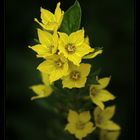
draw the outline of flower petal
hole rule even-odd
[[[97,50],[99,51],[94,51],[91,53],[84,56],[83,59],[90,59],[95,58],[98,54],[102,54],[103,50]]]
[[[58,21],[59,27],[61,23],[63,18],[64,13],[65,12],[61,11],[60,4],[60,2],[58,2],[55,10],[55,15],[54,13],[57,23]]]
[[[81,112],[79,116],[80,121],[84,123],[88,122],[91,118],[90,113],[89,111],[83,111],[85,112]]]
[[[43,44],[47,46],[50,46],[52,43],[52,36],[49,32],[40,30],[41,29],[37,29],[38,35],[39,40],[41,44]]]
[[[39,84],[41,85],[35,85],[31,86],[31,88],[37,95],[38,96],[34,96],[30,99],[32,100],[41,98],[48,97],[52,92],[52,88],[48,86],[43,85]]]
[[[80,29],[82,30],[79,30],[70,34],[69,39],[69,43],[71,44],[75,44],[73,45],[77,46],[81,45],[84,41],[84,29]]]
[[[89,44],[84,43],[83,42],[80,46],[76,47],[76,52],[82,57],[87,54],[94,51],[95,50],[88,45]]]
[[[104,104],[99,100],[98,99],[91,96],[92,102],[94,103],[98,106],[103,110],[104,108]]]
[[[65,128],[65,130],[68,130],[71,134],[75,134],[76,132],[76,127],[74,123],[68,123]]]
[[[70,123],[74,123],[78,122],[79,118],[79,114],[76,112],[72,110],[69,110],[68,117],[68,122]]]
[[[48,60],[46,61],[45,61],[40,64],[39,65],[37,68],[39,71],[44,72],[48,74],[49,74],[53,71],[55,70],[55,66],[53,65],[52,61]]]
[[[102,89],[106,88],[108,85],[111,79],[111,75],[110,77],[107,77],[99,79],[98,81],[101,86]]]
[[[97,93],[96,97],[97,99],[103,102],[105,102],[110,100],[114,100],[115,98],[115,96],[108,91],[106,90],[101,90]]]
[[[55,18],[54,14],[49,11],[48,10],[41,7],[40,12],[41,10],[41,16],[42,22],[43,24],[47,24],[49,22],[55,22]]]
[[[53,54],[50,54],[50,50],[47,46],[39,44],[35,45],[31,47],[29,45],[29,49],[30,48],[33,50],[38,54],[37,57],[41,57],[45,58],[45,57]]]
[[[101,115],[103,119],[104,122],[109,120],[114,116],[115,112],[115,106],[110,106],[106,108],[101,112]]]
[[[88,122],[85,126],[84,130],[86,134],[89,134],[93,132],[96,128],[97,127],[93,127],[93,123],[92,122]]]
[[[117,140],[120,134],[120,131],[113,131],[101,130],[100,133],[100,140]]]
[[[90,64],[81,63],[79,68],[81,72],[81,76],[84,77],[88,76],[90,72],[91,66]]]
[[[101,115],[102,111],[103,110],[99,107],[96,107],[93,113],[94,115],[95,122],[98,123],[98,120]]]
[[[107,121],[104,123],[98,126],[102,129],[108,130],[112,131],[110,130],[114,131],[119,130],[121,129],[119,125],[110,120],[108,121]]]

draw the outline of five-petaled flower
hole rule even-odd
[[[58,42],[58,37],[57,32],[55,32],[52,34],[48,32],[38,29],[37,32],[38,30],[38,36],[40,44],[35,45],[31,47],[29,46],[30,48],[34,50],[37,54],[37,57],[41,57],[46,58],[48,56],[55,54],[57,52]]]
[[[90,71],[91,65],[89,64],[81,63],[80,66],[73,65],[72,62],[70,65],[69,63],[69,67],[70,71],[69,74],[63,77],[62,78],[63,89],[65,87],[72,89],[70,88],[79,88],[84,87],[87,79],[87,77]]]
[[[40,64],[40,65],[36,68],[42,72],[47,73],[49,76],[50,83],[54,82],[55,81],[68,74],[69,72],[69,68],[67,59],[61,54],[59,55],[54,54],[54,55],[46,57],[46,60]]]
[[[70,34],[69,36],[65,33],[60,33],[59,31],[60,40],[58,48],[60,52],[60,53],[64,54],[64,55],[68,60],[72,62],[76,65],[79,66],[83,56],[91,52],[93,52],[94,49],[89,46],[85,41],[84,36],[84,29],[80,29],[82,30],[79,30]]]
[[[68,123],[65,128],[65,130],[68,130],[71,134],[76,135],[74,136],[80,140],[83,140],[81,139],[85,137],[89,134],[92,133],[95,129],[95,128],[92,122],[90,122],[91,116],[89,111],[86,111],[82,112],[79,114],[76,112],[72,110],[69,110],[68,117]]]
[[[100,84],[94,84],[90,86],[90,96],[93,102],[94,103],[102,109],[104,109],[104,104],[102,103],[110,100],[114,100],[115,98],[115,96],[111,94],[108,90],[104,89],[105,88],[107,87],[110,81],[111,77],[104,77],[106,78],[99,79],[98,82]]]
[[[50,31],[54,31],[58,30],[59,26],[60,27],[63,17],[64,13],[65,12],[61,10],[60,7],[60,2],[58,2],[55,10],[54,14],[47,10],[41,7],[41,22],[39,22],[35,17],[35,21],[44,29]]]

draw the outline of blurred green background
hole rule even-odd
[[[53,11],[58,1],[54,0],[6,0],[6,76],[6,139],[9,140],[64,140],[74,140],[74,137],[67,134],[59,130],[59,128],[64,127],[62,118],[43,107],[38,105],[38,101],[30,101],[30,97],[35,94],[28,88],[31,84],[36,84],[40,82],[39,72],[35,69],[40,62],[40,60],[36,60],[35,53],[26,46],[33,44],[33,40],[36,36],[36,23],[32,20],[36,17],[39,18],[40,14],[40,7],[48,8],[49,10]],[[117,98],[114,102],[117,107],[117,111],[114,120],[122,126],[122,131],[119,140],[134,140],[134,135],[135,131],[134,126],[135,115],[134,104],[134,54],[134,1],[132,0],[79,0],[82,10],[82,26],[84,26],[87,34],[89,35],[92,46],[97,47],[104,46],[104,53],[96,58],[92,64],[102,68],[101,76],[107,76],[112,75],[112,81],[108,88]],[[61,8],[66,11],[74,2],[74,0],[61,0]],[[86,139],[92,139],[92,135]]]

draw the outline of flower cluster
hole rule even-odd
[[[30,99],[34,100],[35,99],[48,97],[55,92],[56,88],[55,87],[55,83],[60,80],[62,83],[62,89],[67,89],[67,91],[73,95],[72,89],[77,89],[86,88],[87,94],[79,95],[72,96],[72,98],[77,98],[77,102],[81,102],[81,100],[87,103],[92,102],[91,106],[98,105],[93,111],[93,108],[88,110],[83,107],[84,111],[80,111],[81,109],[76,110],[76,108],[74,107],[69,108],[68,117],[68,123],[64,129],[68,131],[80,140],[85,137],[89,134],[93,132],[97,128],[105,130],[118,130],[121,128],[117,124],[110,120],[113,116],[115,112],[115,106],[104,108],[104,102],[115,99],[115,96],[111,94],[108,90],[105,89],[108,85],[110,81],[111,77],[107,77],[99,79],[97,75],[95,79],[97,83],[93,83],[89,85],[86,85],[87,81],[88,81],[88,77],[91,72],[91,64],[83,62],[83,59],[94,59],[97,55],[102,53],[102,49],[96,49],[91,47],[89,42],[89,38],[85,36],[85,32],[84,28],[75,30],[69,34],[65,32],[62,32],[60,28],[63,21],[65,13],[61,10],[60,6],[60,2],[58,2],[54,14],[49,11],[45,9],[41,8],[41,21],[35,18],[35,20],[41,28],[37,28],[38,40],[38,44],[33,45],[28,47],[32,49],[32,50],[36,52],[38,58],[42,58],[45,60],[38,65],[37,69],[40,71],[42,79],[43,84],[35,85],[31,86],[31,89],[37,94]],[[101,140],[103,136],[104,137],[107,132],[104,130],[101,134]],[[91,111],[94,113],[91,116]]]

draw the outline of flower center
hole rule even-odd
[[[90,91],[92,96],[96,96],[98,94],[98,90],[94,87],[90,90],[92,91]]]
[[[48,46],[49,52],[52,53],[52,49],[55,47],[52,45],[50,46]]]
[[[64,63],[59,59],[60,60],[55,61],[55,64],[57,68],[62,68],[62,67]]]
[[[80,121],[76,123],[76,128],[81,130],[84,129],[85,124]]]
[[[80,78],[80,72],[78,71],[72,71],[70,74],[70,78],[75,81],[79,80]]]
[[[68,46],[67,44],[65,48],[69,54],[73,54],[76,50],[76,47],[74,45],[70,44],[68,44]]]

